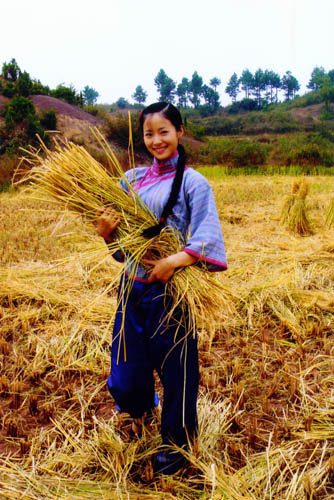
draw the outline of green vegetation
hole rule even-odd
[[[231,96],[232,104],[224,108],[220,107],[217,89],[222,81],[214,76],[207,85],[196,70],[190,79],[183,77],[178,84],[161,68],[154,80],[161,100],[179,103],[184,119],[187,139],[185,143],[190,165],[222,165],[227,174],[282,173],[331,174],[334,164],[334,70],[326,72],[322,67],[316,67],[312,72],[308,86],[309,92],[302,96],[295,95],[300,86],[289,70],[282,77],[270,70],[260,68],[253,74],[246,68],[240,77],[234,72],[224,90]],[[36,134],[49,141],[45,131],[57,129],[57,118],[54,109],[38,114],[29,96],[33,94],[50,95],[81,107],[104,122],[105,136],[124,150],[124,158],[128,147],[128,121],[126,113],[128,109],[135,111],[132,117],[135,150],[141,162],[145,151],[137,119],[137,110],[142,108],[147,98],[147,93],[141,85],[137,85],[132,97],[136,104],[131,104],[125,97],[121,97],[112,105],[96,105],[97,91],[86,85],[82,92],[77,92],[74,87],[60,84],[54,89],[45,86],[38,80],[31,79],[28,73],[20,69],[14,58],[8,63],[4,63],[0,77],[0,93],[8,99],[0,114],[0,158],[16,156],[20,147],[36,142]],[[279,102],[280,92],[285,98],[284,102]],[[243,98],[237,100],[243,91]],[[0,165],[4,170],[4,160]]]

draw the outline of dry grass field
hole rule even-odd
[[[152,477],[150,458],[159,444],[159,407],[139,439],[130,438],[128,418],[119,418],[105,385],[109,369],[109,350],[119,266],[109,255],[104,243],[96,236],[95,229],[73,215],[57,212],[52,206],[25,200],[20,193],[1,193],[0,201],[0,499],[87,499],[288,500],[327,500],[334,497],[334,229],[324,228],[326,211],[334,192],[334,177],[312,177],[306,203],[314,234],[305,237],[289,232],[279,223],[283,198],[291,192],[293,177],[250,177],[211,178],[226,243],[229,270],[219,276],[226,286],[235,313],[226,314],[222,324],[199,324],[201,374],[198,441],[188,456],[191,465],[180,475],[167,478]]]

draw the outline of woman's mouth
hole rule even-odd
[[[154,152],[157,154],[161,154],[165,152],[166,148],[166,146],[160,146],[162,147],[154,148]]]

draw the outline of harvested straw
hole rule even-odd
[[[309,235],[313,233],[309,219],[307,214],[307,210],[305,200],[309,190],[309,183],[303,179],[302,181],[296,181],[293,183],[292,194],[286,198],[281,211],[281,223],[287,227],[291,231],[301,235]]]
[[[326,215],[325,222],[325,226],[328,228],[334,227],[334,198],[332,198],[329,205]]]
[[[111,251],[121,250],[131,261],[133,265],[130,279],[134,276],[140,262],[151,255],[158,259],[180,251],[183,246],[176,233],[166,226],[159,235],[149,240],[141,235],[144,229],[157,223],[155,216],[143,203],[128,181],[119,162],[100,132],[96,128],[93,133],[104,151],[110,168],[106,169],[98,162],[82,147],[69,142],[62,144],[56,142],[55,151],[51,151],[42,143],[43,155],[35,149],[25,150],[26,155],[25,160],[31,167],[24,180],[30,182],[29,195],[36,199],[53,200],[66,209],[79,214],[90,221],[95,222],[98,207],[111,205],[121,220],[115,242],[108,245]],[[218,321],[233,308],[226,289],[211,274],[196,267],[192,266],[177,271],[166,286],[166,294],[174,298],[174,307],[169,313],[169,319],[172,318],[176,307],[180,306],[188,323],[189,332],[198,320],[205,323],[209,316],[211,321]],[[124,192],[120,184],[120,178],[126,183],[129,193]],[[132,279],[127,282],[131,285]]]

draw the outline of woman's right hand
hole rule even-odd
[[[112,243],[114,240],[114,234],[117,228],[121,221],[121,220],[115,211],[111,206],[106,208],[102,208],[98,209],[97,214],[97,231],[99,235],[105,239],[108,243]]]

